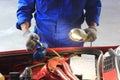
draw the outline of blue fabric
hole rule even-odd
[[[46,55],[46,51],[47,45],[46,45],[43,43],[38,42],[35,40],[37,44],[36,46],[36,50],[33,55],[33,57],[35,60],[39,60],[43,59]]]
[[[101,0],[18,0],[18,5],[17,16],[18,20],[16,26],[19,30],[20,28],[20,24],[26,21],[28,21],[31,25],[32,14],[33,12],[36,21],[35,32],[39,34],[42,43],[43,42],[44,42],[48,44],[48,47],[58,47],[79,46],[83,46],[83,42],[79,42],[81,43],[71,41],[68,36],[69,31],[74,28],[81,28],[81,24],[86,20],[86,21],[89,26],[90,21],[95,21],[99,26],[99,21],[101,9]]]
[[[45,49],[37,48],[33,55],[33,58],[36,60],[40,60],[44,58],[45,55],[46,57],[46,50]]]

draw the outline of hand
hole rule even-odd
[[[26,30],[23,34],[23,36],[27,39],[26,44],[26,49],[29,51],[31,51],[35,49],[37,42],[35,41],[40,40],[39,36],[35,33],[32,33],[28,30]]]
[[[88,42],[92,42],[96,40],[97,38],[97,28],[94,26],[92,26],[89,28],[84,29],[87,34],[88,34],[88,38],[85,40]]]

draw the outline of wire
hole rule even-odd
[[[49,48],[47,48],[53,52],[55,53],[53,54],[55,54],[59,57],[61,57],[58,52],[57,53],[54,49]]]

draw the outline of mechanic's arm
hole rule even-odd
[[[92,42],[96,40],[97,38],[97,26],[99,26],[100,15],[101,11],[101,7],[102,3],[101,5],[101,0],[88,0],[88,2],[85,9],[86,11],[85,15],[87,24],[88,24],[89,28],[84,29],[87,34],[88,34],[88,38],[87,41]]]
[[[18,9],[16,13],[17,13],[17,18],[18,20],[16,24],[16,28],[24,30],[25,28],[28,29],[31,25],[31,20],[33,16],[32,15],[32,14],[35,10],[35,0],[18,0]],[[23,26],[24,26],[24,27],[23,28]]]
[[[87,26],[99,26],[100,16],[102,4],[102,0],[88,0],[88,2],[85,9],[86,11],[85,15],[87,24],[89,25]]]
[[[31,20],[33,16],[32,15],[32,14],[35,10],[35,0],[18,0],[18,9],[16,13],[17,13],[17,18],[18,20],[16,24],[16,28],[17,28],[23,31],[23,36],[26,37],[27,41],[26,46],[27,50],[30,51],[34,49],[36,45],[36,41],[35,43],[34,39],[38,40],[39,39],[38,35],[34,34],[30,32],[29,28],[31,25]]]

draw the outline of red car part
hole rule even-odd
[[[55,57],[51,59],[47,62],[47,63],[37,74],[37,79],[39,79],[45,77],[49,77],[49,80],[58,80],[59,77],[59,80],[79,80],[72,72],[70,66],[69,65],[65,60],[65,58],[61,57]]]

